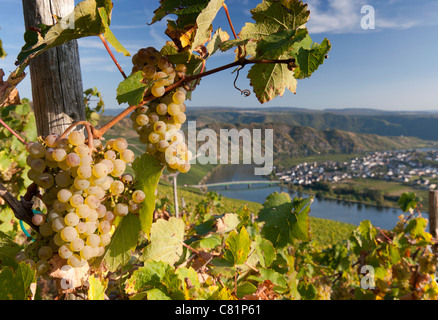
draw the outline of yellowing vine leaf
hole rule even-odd
[[[163,261],[171,265],[180,259],[183,253],[184,230],[185,226],[183,220],[172,217],[169,220],[159,219],[152,224],[150,239],[150,244],[145,249],[142,259],[145,260]]]

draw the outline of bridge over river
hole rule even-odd
[[[214,187],[221,186],[225,186],[226,188],[231,185],[248,185],[249,189],[253,185],[259,184],[263,184],[271,186],[275,184],[279,184],[283,181],[277,180],[255,180],[253,181],[230,181],[214,183],[203,184],[193,185],[185,185],[186,187],[203,188]]]

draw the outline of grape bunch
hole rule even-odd
[[[129,213],[138,213],[145,196],[143,191],[134,189],[133,176],[125,172],[128,164],[133,162],[134,154],[128,147],[127,141],[122,138],[108,140],[104,147],[100,140],[93,140],[93,145],[88,145],[84,134],[78,131],[72,131],[67,138],[60,139],[57,135],[51,134],[45,138],[27,145],[28,156],[27,163],[30,167],[27,175],[42,191],[41,199],[45,207],[42,212],[34,215],[32,220],[35,225],[39,226],[39,233],[31,252],[20,252],[16,260],[27,260],[36,267],[38,274],[45,274],[50,266],[48,261],[56,254],[65,261],[66,265],[76,268],[92,262],[94,258],[104,255],[105,247],[110,243],[115,218],[125,216]]]
[[[140,142],[146,145],[146,152],[151,155],[159,159],[167,168],[171,172],[180,172],[184,173],[190,171],[190,164],[191,154],[187,146],[184,141],[184,133],[180,130],[182,125],[186,120],[186,106],[184,103],[186,99],[186,91],[183,87],[179,87],[166,93],[166,88],[184,77],[187,70],[186,65],[182,64],[173,65],[168,58],[152,47],[140,49],[132,58],[133,65],[132,74],[141,70],[143,73],[143,82],[152,86],[147,91],[156,98],[150,102],[136,109],[131,115],[132,125],[139,135]]]

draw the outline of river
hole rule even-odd
[[[315,198],[311,206],[310,216],[344,222],[355,225],[359,225],[362,220],[369,220],[375,226],[384,229],[392,229],[396,224],[398,220],[398,216],[404,212],[400,210],[389,208],[381,208],[373,206],[342,201]],[[279,186],[269,185],[269,180],[262,176],[256,176],[252,165],[225,165],[216,169],[205,183],[214,183],[230,181],[267,181],[267,184],[260,184],[254,185],[250,188],[246,185],[230,185],[227,190],[225,187],[209,187],[209,190],[218,192],[224,196],[230,198],[263,203],[268,195],[276,191],[281,192],[288,192],[293,199],[294,196],[309,197],[305,194],[299,195]]]

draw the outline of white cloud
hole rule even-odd
[[[435,19],[431,20],[426,17],[431,16],[431,11],[437,12],[437,5],[421,5],[416,3],[407,5],[398,0],[393,0],[386,2],[379,2],[375,0],[308,0],[310,15],[310,19],[307,25],[310,33],[349,33],[362,32],[361,25],[361,19],[366,15],[361,13],[361,8],[365,5],[372,5],[375,10],[375,18],[376,30],[387,29],[406,29],[421,25],[431,25],[437,23]]]

